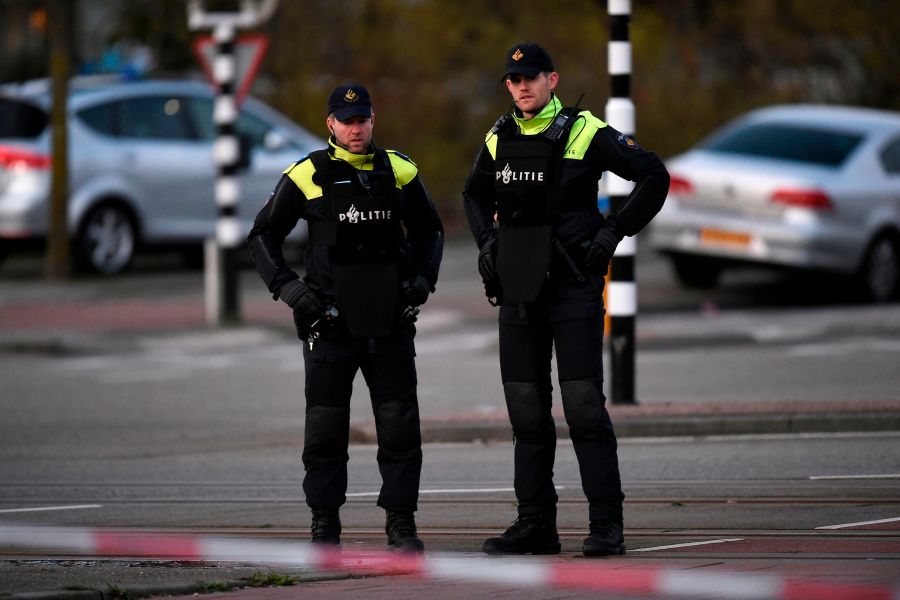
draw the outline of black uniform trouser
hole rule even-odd
[[[410,326],[397,329],[388,336],[371,340],[352,338],[345,328],[339,326],[333,330],[326,331],[311,350],[304,344],[306,411],[304,448],[302,457],[306,473],[302,484],[307,503],[312,509],[328,509],[341,507],[346,499],[350,409],[353,378],[360,369],[368,386],[375,419],[378,447],[377,460],[382,479],[382,485],[377,505],[390,511],[407,512],[416,511],[422,459],[419,415],[416,392],[417,379],[414,361],[414,328]]]
[[[524,316],[518,306],[501,306],[499,321],[500,361],[505,397],[514,435],[515,489],[521,515],[538,513],[555,517],[557,497],[553,482],[553,471],[556,443],[555,423],[551,414],[551,349],[556,348],[558,376],[564,412],[579,465],[583,490],[589,502],[589,519],[621,522],[623,500],[617,455],[617,440],[606,408],[603,390],[602,357],[603,334],[602,285],[595,281],[588,285],[565,289],[545,289],[535,303],[526,305]]]

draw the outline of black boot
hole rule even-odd
[[[387,511],[385,530],[388,538],[388,548],[405,552],[424,552],[424,543],[418,536],[413,513],[393,512]]]
[[[313,509],[311,528],[311,543],[316,544],[340,545],[340,534],[342,529],[338,509]]]
[[[591,520],[589,528],[589,535],[583,540],[583,554],[586,556],[596,556],[623,555],[626,551],[624,540],[622,524],[608,521],[596,520]]]
[[[552,554],[559,554],[561,547],[560,542],[554,519],[540,515],[520,515],[501,536],[487,539],[483,546],[483,551],[488,554],[533,554],[537,555]]]

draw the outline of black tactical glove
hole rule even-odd
[[[616,247],[623,237],[615,228],[612,224],[607,221],[602,224],[588,248],[585,257],[585,264],[590,272],[596,274],[605,274],[608,269],[609,263],[615,251]]]
[[[323,315],[325,308],[324,304],[315,291],[306,284],[300,280],[296,279],[285,282],[278,290],[278,295],[280,299],[306,319],[312,321],[318,319]]]
[[[406,300],[411,307],[417,307],[425,303],[429,294],[435,290],[423,275],[417,275],[406,280],[402,284],[402,288],[403,294]]]
[[[609,267],[609,262],[616,250],[623,237],[616,229],[614,225],[608,221],[602,224],[588,247],[587,252],[584,256],[584,262],[590,272],[599,275],[605,275]]]
[[[496,277],[496,269],[494,255],[494,249],[496,245],[496,239],[492,238],[482,246],[478,256],[478,269],[484,283],[486,283],[492,280]]]
[[[491,306],[498,306],[502,301],[502,289],[498,277],[484,283],[485,294]]]

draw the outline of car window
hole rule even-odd
[[[213,100],[205,98],[189,98],[188,103],[188,112],[196,130],[203,139],[213,139],[217,134],[213,119]],[[273,128],[270,123],[245,110],[240,112],[239,116],[235,124],[236,133],[245,137],[252,147],[260,147],[264,145],[265,136]]]
[[[43,110],[28,103],[9,98],[0,98],[0,138],[34,138],[40,136],[46,127],[48,122],[47,114]]]
[[[242,111],[235,125],[235,128],[238,134],[243,136],[250,142],[253,147],[259,147],[263,146],[266,135],[271,128],[270,124],[255,116],[245,111]]]
[[[753,124],[732,128],[702,147],[707,150],[733,154],[746,155],[809,163],[825,166],[836,167],[842,164],[863,138],[862,135],[782,124]]]
[[[900,138],[897,138],[889,143],[881,152],[881,160],[885,171],[889,173],[900,174]]]
[[[86,125],[97,132],[112,136],[117,135],[117,108],[119,103],[107,103],[78,111],[77,117]]]
[[[213,122],[213,101],[208,98],[191,97],[185,99],[187,107],[187,113],[195,130],[200,138],[206,140],[213,140],[216,136],[216,128]]]
[[[118,102],[118,112],[119,136],[126,137],[152,139],[183,140],[197,139],[197,136],[186,114],[185,102],[182,98],[170,96],[134,98]]]

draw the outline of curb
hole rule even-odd
[[[243,589],[252,589],[245,579],[214,581],[224,589],[210,590],[210,582],[199,580],[193,584],[162,585],[131,585],[109,586],[104,589],[57,590],[0,594],[0,600],[121,600],[126,597],[132,599],[163,596],[181,596],[223,592],[231,592]],[[263,587],[294,587],[307,583],[347,580],[355,576],[350,573],[313,573],[309,574],[297,575],[298,582],[290,586],[260,586]]]
[[[617,438],[741,435],[900,431],[900,412],[836,412],[783,414],[779,413],[749,414],[663,415],[655,418],[622,416],[613,419]],[[423,443],[509,442],[513,439],[511,427],[507,421],[423,421],[421,425]],[[373,444],[377,442],[374,426],[354,426],[351,430],[351,444]],[[557,438],[569,439],[568,427],[563,423],[557,423]]]
[[[0,596],[4,600],[120,600],[124,598],[138,598],[154,596],[180,596],[208,592],[208,587],[200,581],[194,584],[147,586],[110,586],[105,589],[65,590],[16,593]],[[221,582],[223,586],[227,586],[230,591],[247,586],[245,581],[236,580]]]

